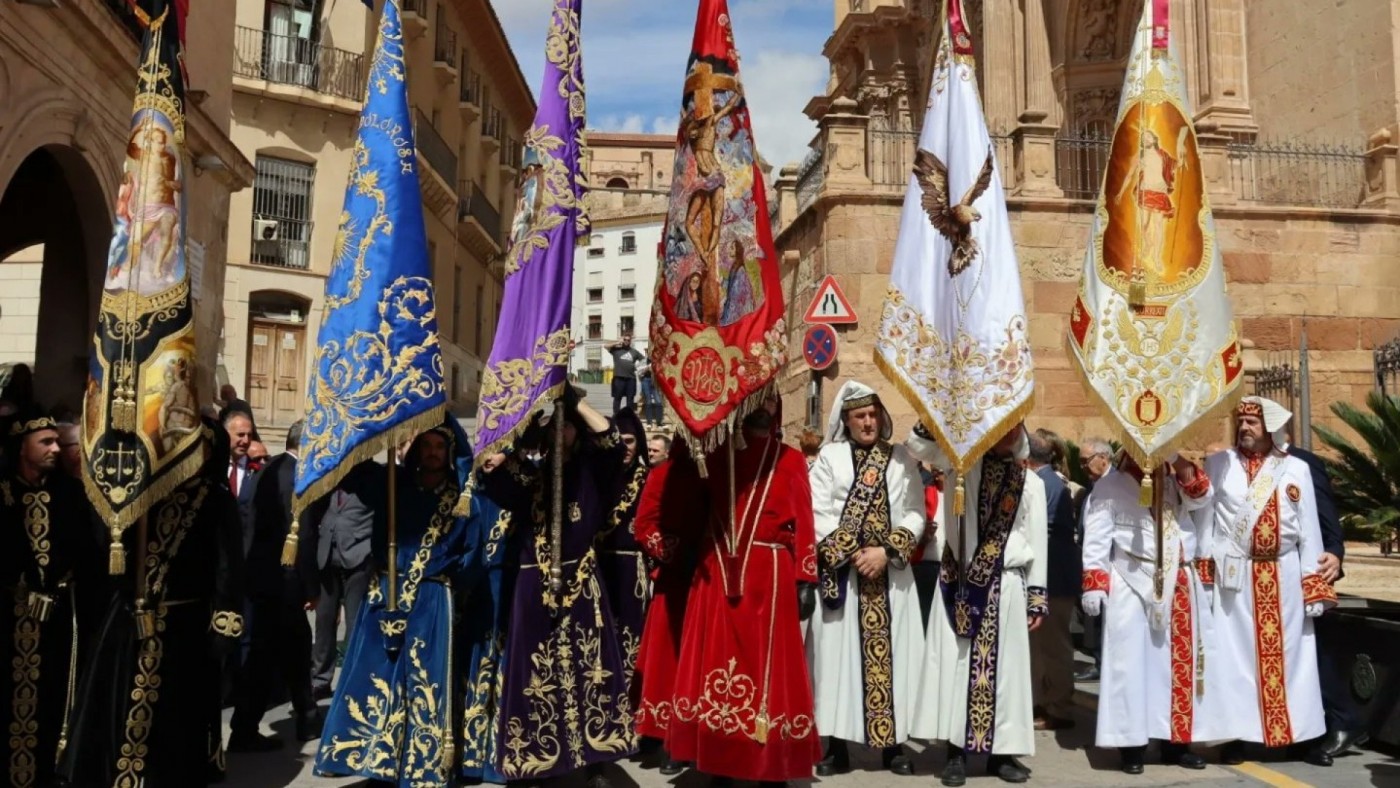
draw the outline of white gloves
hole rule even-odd
[[[1095,590],[1084,593],[1082,597],[1082,608],[1086,615],[1091,616],[1099,616],[1107,597],[1107,592]]]
[[[1323,602],[1314,602],[1305,604],[1305,616],[1311,618],[1316,618],[1322,616],[1324,613],[1326,608]]]

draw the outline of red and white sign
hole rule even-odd
[[[834,324],[858,324],[858,317],[855,310],[844,294],[834,276],[828,274],[817,289],[815,296],[804,317],[804,322]]]
[[[815,371],[822,371],[827,369],[836,361],[838,350],[836,331],[831,326],[823,324],[816,324],[808,327],[803,342],[803,356],[808,366]]]

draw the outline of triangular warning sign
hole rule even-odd
[[[820,284],[804,318],[804,322],[834,324],[858,324],[858,317],[855,310],[847,299],[833,275],[828,275]]]

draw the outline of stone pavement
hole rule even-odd
[[[1212,788],[1220,786],[1274,786],[1278,788],[1400,788],[1400,759],[1368,750],[1339,758],[1330,770],[1279,760],[1254,751],[1250,757],[1265,757],[1265,761],[1231,768],[1213,764],[1203,771],[1187,771],[1174,766],[1149,765],[1144,776],[1128,777],[1117,770],[1117,754],[1087,747],[1092,742],[1096,685],[1082,683],[1076,699],[1079,704],[1074,730],[1037,733],[1037,754],[1025,762],[1034,770],[1030,786],[1127,786],[1136,787],[1181,786]],[[289,742],[289,749],[273,754],[230,756],[227,788],[303,788],[344,786],[359,788],[367,783],[354,779],[332,780],[313,776],[311,769],[316,743],[307,744],[300,752],[290,749],[291,725],[288,706],[269,711],[263,732],[279,734]],[[853,749],[854,773],[798,785],[793,788],[904,788],[936,786],[943,759],[939,751],[915,744],[915,777],[898,777],[880,770],[878,754]],[[707,779],[691,771],[673,779],[658,775],[659,760],[652,756],[624,762],[612,774],[616,788],[707,788]],[[968,786],[987,788],[1002,784],[993,777],[970,777]],[[558,788],[584,788],[581,777],[556,781]]]

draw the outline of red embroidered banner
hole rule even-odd
[[[769,394],[776,374],[786,363],[787,341],[778,257],[775,253],[762,174],[759,169],[748,109],[739,78],[739,62],[726,0],[701,0],[683,96],[675,169],[651,325],[651,354],[655,380],[679,424],[678,432],[703,454],[721,445],[730,429]]]

